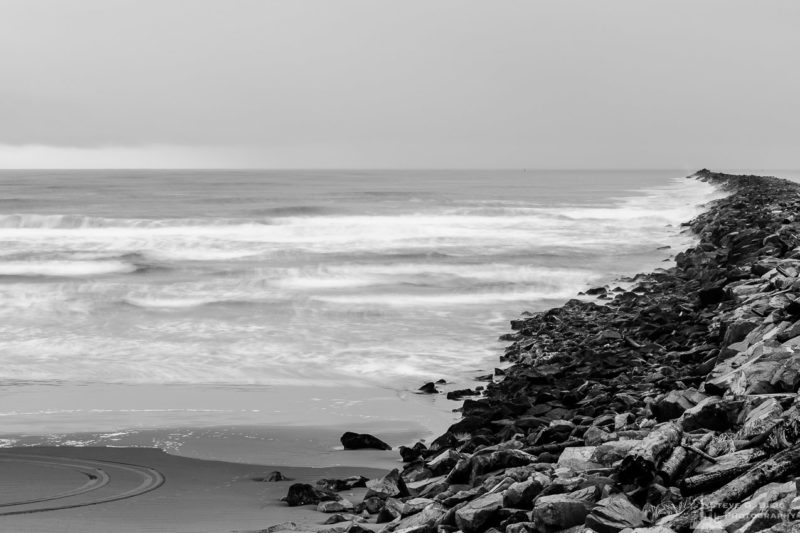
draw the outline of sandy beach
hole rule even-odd
[[[340,478],[356,475],[377,477],[386,471],[374,468],[340,467],[318,468],[284,467],[200,460],[171,455],[157,449],[93,447],[30,447],[5,449],[0,456],[1,467],[13,476],[3,475],[0,484],[0,531],[9,532],[204,532],[210,533],[256,531],[288,521],[295,522],[300,530],[316,530],[328,516],[316,512],[314,506],[289,507],[280,500],[293,482],[314,483],[321,478]],[[66,498],[55,498],[60,494],[77,489],[86,483],[87,476],[79,471],[91,463],[110,474],[105,486]],[[143,475],[119,470],[120,466],[146,469],[163,478],[163,482],[140,494],[96,505],[92,502],[123,495],[142,484]],[[293,481],[261,482],[252,480],[278,470]],[[357,501],[365,489],[357,489],[351,493],[341,493],[344,497]],[[33,504],[7,505],[12,502],[30,501],[35,499],[43,500]],[[75,506],[67,509],[32,512],[64,505]],[[7,515],[24,510],[29,514]]]

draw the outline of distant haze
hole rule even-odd
[[[519,0],[0,0],[0,167],[210,167],[454,167],[607,168],[800,168],[800,72],[798,68],[800,1]]]

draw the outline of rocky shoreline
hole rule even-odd
[[[509,533],[564,531],[610,533],[626,530],[662,533],[693,531],[739,533],[800,531],[800,505],[795,478],[800,472],[800,414],[797,399],[800,368],[800,184],[772,177],[727,175],[703,169],[692,176],[727,190],[730,195],[711,204],[706,212],[688,223],[699,238],[697,246],[677,254],[674,267],[636,276],[629,288],[593,289],[594,300],[571,300],[559,308],[527,315],[511,323],[514,332],[502,338],[512,342],[502,359],[511,365],[494,373],[481,398],[465,399],[461,411],[463,418],[427,446],[400,447],[405,469],[366,483],[368,492],[360,504],[320,504],[320,510],[335,510],[346,521],[332,531],[359,531],[365,521],[382,523],[382,531],[410,533],[495,531]],[[306,489],[304,503],[341,500],[329,484]]]

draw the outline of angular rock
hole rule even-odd
[[[436,394],[439,392],[433,382],[428,382],[423,385],[423,386],[419,388],[419,391],[425,394]]]
[[[724,399],[715,397],[710,397],[705,399],[687,411],[682,416],[681,421],[685,431],[692,431],[698,429],[707,429],[719,431],[723,431],[729,429],[737,422],[739,414],[744,404],[741,400]]]
[[[597,448],[594,446],[583,446],[581,447],[570,447],[566,448],[562,451],[556,464],[560,468],[567,468],[575,472],[579,472],[599,468],[603,466],[592,460],[593,455]]]
[[[534,500],[550,482],[548,477],[542,474],[536,474],[521,482],[514,483],[504,491],[503,506],[509,508],[528,509],[532,509]]]
[[[472,500],[455,512],[455,520],[457,527],[466,533],[471,533],[485,530],[487,525],[496,515],[502,506],[503,500],[503,495],[498,493],[490,493]]]
[[[291,507],[312,504],[317,504],[323,501],[333,501],[341,499],[336,493],[323,489],[319,489],[307,484],[296,483],[290,486],[286,497],[282,499]]]
[[[533,511],[534,521],[537,525],[537,530],[543,533],[547,533],[569,528],[576,525],[583,524],[588,512],[583,501],[564,494],[555,494],[557,495],[540,496],[535,502]]]
[[[408,489],[399,472],[396,468],[391,471],[382,478],[365,482],[368,489],[364,500],[374,497],[376,497],[384,500],[388,498],[401,498],[409,495]]]
[[[636,528],[644,526],[648,516],[636,506],[630,502],[624,494],[615,494],[599,501],[586,518],[585,525],[598,533],[616,533],[627,528]]]
[[[705,394],[701,393],[695,389],[687,389],[683,390],[673,390],[668,392],[664,397],[657,400],[651,407],[651,409],[657,421],[662,422],[678,418],[687,410],[692,408],[706,398]]]

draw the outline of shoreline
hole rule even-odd
[[[410,490],[407,496],[399,492],[384,502],[381,512],[384,532],[407,530],[418,533],[461,530],[472,533],[494,528],[511,533],[564,530],[601,515],[610,498],[642,522],[628,526],[650,526],[659,521],[681,533],[698,521],[695,497],[680,498],[679,478],[660,484],[659,500],[651,500],[654,479],[641,483],[625,479],[624,461],[638,445],[672,425],[688,426],[685,416],[700,404],[700,414],[681,434],[695,448],[697,436],[716,432],[708,454],[722,456],[732,452],[720,443],[733,442],[731,425],[723,431],[707,429],[709,416],[703,408],[742,400],[698,391],[704,398],[685,391],[701,390],[713,372],[721,373],[732,350],[727,328],[737,329],[739,296],[730,290],[757,276],[740,268],[765,259],[764,247],[780,256],[793,248],[762,228],[744,245],[724,243],[724,234],[736,230],[737,219],[730,214],[744,215],[741,229],[754,221],[768,228],[781,225],[772,208],[788,194],[800,193],[800,185],[775,178],[741,177],[701,171],[692,176],[728,189],[731,195],[712,202],[708,210],[686,224],[700,237],[697,245],[676,255],[676,266],[634,276],[632,286],[602,290],[599,299],[570,301],[549,311],[527,313],[511,323],[513,332],[502,337],[512,343],[500,360],[511,365],[495,372],[483,396],[464,401],[460,419],[441,435],[411,449],[412,431],[390,442],[410,445],[401,449],[406,465],[399,464],[396,451],[342,452],[357,459],[362,467],[347,467],[339,473],[344,477],[372,466],[371,477],[378,477],[389,468],[398,468]],[[277,500],[288,487],[281,485],[272,495],[258,529],[278,524],[287,516],[294,517],[298,530],[331,529],[321,524],[327,517],[308,506],[290,511]],[[793,410],[782,397],[759,397],[758,403],[735,403],[736,416],[746,417],[767,400],[776,407],[767,415],[777,420]],[[772,328],[757,326],[747,332],[753,342],[763,344]],[[298,478],[313,484],[325,471],[306,468]],[[581,515],[581,522],[549,523],[553,508],[559,518]],[[104,454],[124,450],[135,459],[145,459],[148,452],[106,447]],[[249,456],[242,456],[240,463],[221,463],[224,469],[251,468]],[[97,453],[98,448],[57,448],[69,454]],[[361,527],[348,522],[334,526],[330,533]],[[679,502],[689,502],[682,513],[663,514],[663,509],[680,509]],[[354,429],[357,425],[340,422],[330,430]],[[364,490],[344,496],[358,504]],[[759,206],[751,207],[735,197],[744,195]],[[46,519],[41,527],[56,527],[56,519]],[[789,494],[784,487],[779,499],[782,503]],[[682,447],[671,441],[670,453]],[[718,253],[728,246],[724,262]],[[46,448],[21,448],[38,453]],[[653,469],[669,457],[659,457]],[[599,447],[607,456],[595,457]],[[709,465],[693,465],[700,472]],[[179,462],[191,458],[170,456]],[[646,489],[646,496],[631,496]]]

